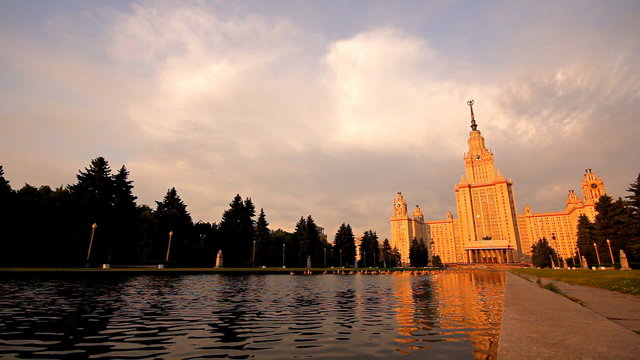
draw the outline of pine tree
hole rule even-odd
[[[628,199],[630,206],[634,209],[634,213],[639,216],[640,208],[640,173],[635,182],[631,184],[627,191],[632,193],[624,198]],[[0,169],[1,171],[1,166]]]
[[[108,261],[109,252],[113,247],[113,239],[118,235],[114,226],[114,181],[109,164],[103,157],[92,159],[89,167],[77,175],[77,183],[68,187],[76,205],[73,217],[72,235],[69,239],[68,248],[81,250],[86,253],[89,248],[89,239],[92,233],[92,223],[97,225],[90,258],[91,263],[104,263]]]
[[[4,171],[2,165],[0,165],[0,199],[4,199],[4,196],[13,192],[9,184],[9,181],[5,179],[4,175]]]
[[[577,233],[577,245],[580,251],[579,250],[580,255],[584,256],[588,263],[592,264],[597,262],[593,244],[595,242],[594,231],[594,225],[585,214],[581,214],[578,220]]]
[[[635,183],[630,184],[630,188],[626,190],[632,194],[625,197],[628,199],[627,214],[627,222],[626,226],[627,232],[627,237],[621,246],[631,261],[640,261],[640,175],[639,173]]]
[[[550,246],[546,238],[544,237],[533,244],[531,249],[533,265],[540,268],[551,267],[552,263],[552,258],[554,263],[559,266],[558,262],[558,258],[556,253],[554,249]]]
[[[377,233],[371,230],[369,230],[364,232],[360,246],[361,263],[360,266],[377,267],[376,263],[379,259],[378,255],[379,249],[379,245]]]
[[[136,202],[137,197],[133,195],[133,182],[128,179],[129,173],[124,165],[123,165],[114,177],[114,229],[117,234],[113,246],[113,256],[111,260],[112,263],[132,263],[136,260],[134,251],[142,240],[142,236],[138,210]]]
[[[426,246],[424,242],[418,240],[414,237],[410,245],[409,257],[411,267],[423,267],[427,265],[428,261],[428,251]]]
[[[343,267],[349,266],[353,266],[355,263],[356,252],[355,239],[351,226],[348,224],[343,223],[339,228],[335,235],[334,242],[334,255],[338,260],[337,264],[341,261]]]
[[[610,240],[610,244],[615,261],[623,244],[629,237],[629,228],[627,225],[629,222],[629,211],[622,199],[615,201],[609,195],[603,195],[594,206],[597,212],[595,219],[594,230],[595,239],[600,257],[602,263],[608,263],[611,261],[609,253],[609,248],[606,240]]]
[[[255,215],[255,208],[251,199],[247,198],[244,202],[238,193],[230,204],[230,208],[223,213],[222,220],[220,224],[220,228],[222,240],[222,247],[225,266],[233,267],[248,266],[251,264],[252,256],[252,248],[254,236],[253,218]]]
[[[398,267],[400,266],[402,262],[402,258],[400,253],[398,249],[394,246],[394,247],[391,251],[391,256],[392,266],[394,267]]]
[[[322,243],[320,237],[319,231],[316,224],[311,215],[309,215],[306,220],[306,239],[308,242],[308,254],[311,258],[312,266],[317,267],[321,267],[323,260],[322,255],[323,257],[323,248]],[[306,264],[306,258],[305,260],[305,266]]]
[[[14,193],[9,184],[9,181],[5,179],[2,165],[0,165],[0,230],[0,245],[3,249],[0,253],[0,266],[9,265],[12,260],[15,259],[15,247],[18,246],[14,242],[15,237],[18,233],[15,220],[15,212]]]
[[[184,264],[189,262],[185,255],[188,254],[189,242],[192,238],[192,229],[193,225],[191,217],[189,213],[186,209],[186,205],[181,199],[177,193],[175,187],[171,187],[161,202],[156,201],[156,209],[154,213],[158,225],[155,242],[156,246],[165,251],[169,246],[169,241],[171,240],[170,256],[169,261]]]
[[[385,238],[383,242],[382,249],[383,268],[384,267],[391,267],[391,252],[392,250],[390,246],[389,240]]]
[[[271,232],[268,227],[269,224],[266,219],[266,216],[263,209],[261,207],[260,213],[257,220],[255,230],[255,262],[256,266],[268,265],[266,260],[273,257],[274,249],[273,245],[271,242]]]
[[[297,267],[302,267],[306,266],[306,260],[310,250],[310,246],[309,241],[307,237],[307,224],[305,218],[301,217],[295,226],[294,235],[295,242],[292,246],[291,252],[293,251],[295,255],[292,260],[292,264]]]

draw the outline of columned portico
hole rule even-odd
[[[466,255],[466,260],[470,263],[509,263],[514,261],[515,257],[513,248],[479,248],[475,249],[465,249]]]

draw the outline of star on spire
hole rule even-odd
[[[467,101],[467,105],[470,107],[471,117],[471,127],[473,131],[475,131],[477,130],[477,126],[474,115],[473,111],[473,107],[474,101],[475,100],[471,99]]]

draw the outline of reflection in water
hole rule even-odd
[[[501,312],[504,275],[498,272],[438,272],[430,275],[415,276],[408,274],[369,276],[365,275],[345,276],[341,275],[303,276],[274,275],[246,276],[209,275],[106,277],[83,276],[60,278],[25,277],[0,279],[0,293],[13,295],[0,297],[0,358],[80,359],[89,357],[99,359],[184,358],[350,358],[460,358],[475,359],[494,358]]]

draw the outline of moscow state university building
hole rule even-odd
[[[589,169],[586,170],[581,183],[582,197],[571,189],[567,195],[565,210],[548,213],[534,213],[527,204],[522,214],[517,214],[512,180],[504,177],[499,169],[495,169],[493,153],[485,146],[485,140],[478,128],[473,113],[473,100],[468,101],[471,113],[471,130],[468,141],[468,152],[464,155],[465,173],[455,187],[455,193],[458,218],[448,211],[444,220],[425,221],[423,213],[418,206],[409,214],[406,201],[400,192],[394,200],[391,221],[391,245],[399,250],[403,265],[409,265],[409,246],[414,238],[427,244],[431,255],[439,255],[443,263],[505,263],[526,261],[530,259],[531,245],[544,236],[561,257],[568,258],[574,255],[576,247],[578,217],[583,214],[593,221],[596,213],[595,204],[605,192],[604,182]]]

